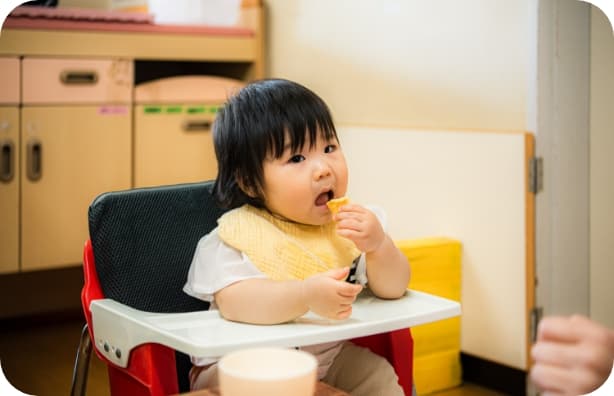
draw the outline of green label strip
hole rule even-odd
[[[145,114],[160,114],[164,113],[169,114],[180,114],[184,112],[188,114],[216,114],[221,107],[216,105],[210,106],[184,106],[172,105],[170,106],[144,106],[143,110]]]

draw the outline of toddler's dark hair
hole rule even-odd
[[[324,140],[338,140],[330,111],[322,99],[309,89],[297,83],[282,79],[268,79],[252,82],[233,95],[218,113],[213,128],[213,138],[218,167],[218,172],[213,191],[215,198],[222,207],[232,209],[248,203],[257,207],[264,207],[263,186],[264,188],[263,162],[267,157],[280,158],[283,154],[287,143],[293,152],[300,151],[305,144],[314,145],[319,133]]]

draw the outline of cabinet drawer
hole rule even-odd
[[[131,101],[131,89],[133,78],[133,65],[132,61],[120,59],[112,60],[41,58],[24,58],[22,62],[23,84],[23,104],[80,103],[127,103]]]
[[[20,88],[19,90],[20,75],[19,58],[0,57],[0,104],[18,104],[20,101]]]

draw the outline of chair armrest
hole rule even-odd
[[[93,326],[94,344],[98,351],[119,367],[127,367],[131,350],[144,343],[158,343],[192,356],[207,357],[218,357],[237,349],[261,346],[295,347],[354,338],[401,329],[460,315],[461,310],[458,302],[421,292],[408,290],[405,296],[396,300],[383,300],[375,297],[367,291],[362,293],[354,304],[352,316],[348,319],[341,321],[325,319],[310,312],[292,322],[276,325],[256,325],[226,321],[214,310],[172,314],[147,312],[134,309],[110,299],[93,300],[90,305]]]

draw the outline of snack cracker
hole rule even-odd
[[[347,197],[339,197],[341,198],[337,198],[330,200],[326,203],[330,211],[331,211],[333,215],[337,213],[340,207],[345,205],[349,203],[349,198]]]

